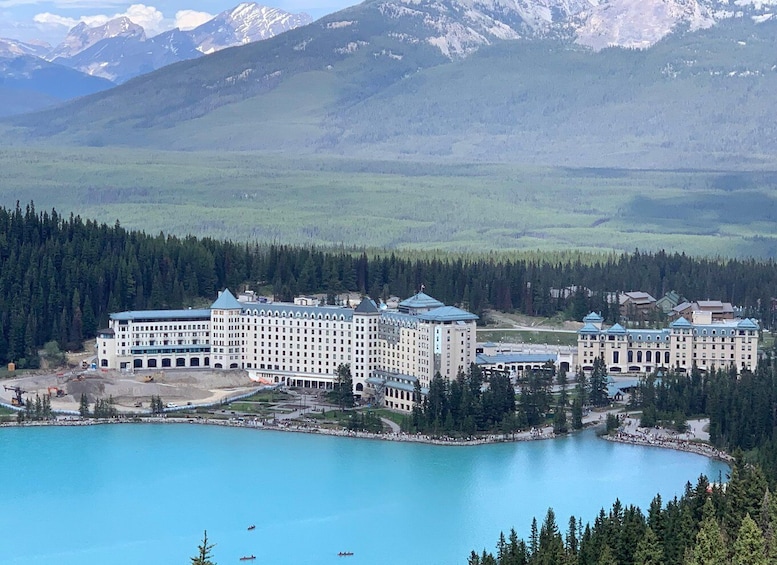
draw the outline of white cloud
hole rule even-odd
[[[214,15],[209,13],[192,10],[181,10],[175,13],[175,22],[174,26],[182,30],[191,30],[208,21],[214,17]]]
[[[108,15],[104,14],[72,18],[61,16],[47,12],[35,15],[33,20],[45,28],[62,27],[69,29],[82,22],[91,27],[101,26],[108,21],[123,16],[128,18],[133,22],[143,27],[146,32],[147,36],[153,36],[172,27],[169,21],[165,19],[161,11],[154,7],[141,4],[132,4],[125,12]]]
[[[80,20],[60,16],[47,12],[36,14],[33,19],[34,22],[48,27],[57,27],[61,26],[71,28],[77,24]]]
[[[165,18],[161,11],[152,6],[147,6],[143,4],[132,4],[124,14],[118,14],[113,17],[125,16],[135,23],[141,26],[145,29],[148,36],[152,36],[169,29],[169,23],[165,24]]]

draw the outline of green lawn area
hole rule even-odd
[[[577,334],[575,333],[540,331],[542,330],[501,330],[477,329],[477,338],[479,342],[540,344],[574,346],[577,345]]]

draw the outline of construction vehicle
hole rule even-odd
[[[61,398],[65,396],[65,391],[55,386],[51,386],[47,389],[49,396],[54,396],[58,398]]]
[[[13,406],[22,407],[25,405],[22,395],[28,391],[23,390],[17,386],[4,386],[5,391],[11,391],[15,393],[15,396],[11,399],[11,403]]]

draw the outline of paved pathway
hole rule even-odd
[[[400,425],[395,422],[394,421],[384,417],[380,418],[384,425],[388,426],[390,429],[392,433],[396,433],[397,434],[401,432],[401,428]]]

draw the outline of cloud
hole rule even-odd
[[[182,30],[191,30],[208,21],[214,17],[214,15],[209,13],[192,10],[181,10],[175,13],[175,22],[174,26]]]
[[[33,21],[47,29],[62,27],[69,29],[82,22],[91,27],[103,25],[108,21],[123,16],[128,18],[133,22],[143,27],[149,37],[172,28],[171,22],[165,19],[161,11],[154,7],[141,4],[132,4],[125,12],[108,15],[104,14],[72,18],[46,12],[35,15]]]

